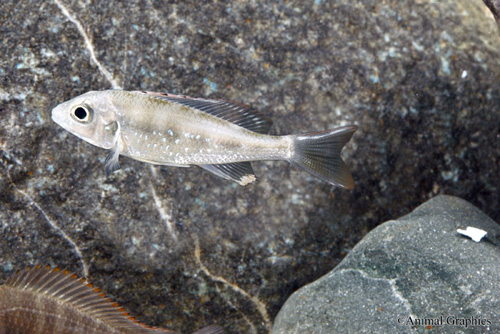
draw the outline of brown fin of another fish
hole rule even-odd
[[[186,96],[176,95],[165,93],[143,92],[150,95],[173,102],[188,106],[227,121],[257,133],[268,134],[272,125],[272,121],[267,117],[252,107],[248,105],[233,101],[196,98]]]
[[[252,167],[250,162],[239,162],[235,163],[221,164],[199,165],[199,166],[204,169],[220,177],[234,181],[243,186],[244,186],[256,180]]]
[[[97,289],[92,288],[91,284],[87,283],[84,279],[79,279],[74,275],[56,268],[38,266],[32,269],[27,268],[15,274],[6,281],[5,285],[38,294],[44,295],[47,297],[56,299],[60,302],[74,308],[119,330],[125,332],[149,334],[158,333],[164,333],[175,334],[176,332],[170,330],[150,327],[139,323],[132,318],[128,316],[124,309],[119,307]]]
[[[354,182],[349,169],[341,159],[340,153],[344,145],[349,141],[353,134],[357,130],[357,126],[345,126],[330,130],[299,135],[294,135],[295,152],[290,162],[302,168],[311,174],[335,186],[351,189],[354,187]]]
[[[224,332],[224,330],[220,327],[215,325],[211,325],[198,330],[192,333],[193,334],[223,334]]]

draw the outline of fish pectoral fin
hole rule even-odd
[[[201,165],[198,165],[202,168],[220,177],[234,181],[243,186],[244,186],[255,181],[256,179],[250,162],[239,162],[235,163],[221,164]]]

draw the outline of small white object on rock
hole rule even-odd
[[[487,234],[487,232],[481,229],[475,228],[476,227],[467,226],[465,230],[460,229],[456,229],[458,233],[471,238],[472,240],[476,242],[480,242],[483,237]]]

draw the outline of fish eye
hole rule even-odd
[[[85,105],[80,105],[75,108],[72,115],[78,122],[85,123],[89,123],[92,119],[93,114],[92,109]]]

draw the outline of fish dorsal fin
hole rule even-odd
[[[199,165],[199,166],[204,169],[220,177],[234,181],[243,186],[244,186],[255,181],[256,179],[250,162],[239,162],[235,163],[221,164]]]
[[[224,330],[220,327],[215,325],[212,325],[205,327],[194,332],[191,334],[224,334]]]
[[[114,303],[96,288],[93,288],[91,284],[82,279],[78,279],[77,276],[66,271],[55,268],[37,266],[32,269],[27,268],[18,272],[6,281],[5,285],[22,290],[44,295],[49,298],[53,298],[90,316],[95,319],[98,319],[112,327],[126,332],[141,333],[145,334],[162,333],[177,334],[179,333],[169,330],[150,327],[139,323],[127,314],[125,310]]]
[[[141,92],[165,100],[178,103],[186,106],[191,107],[229,122],[255,132],[264,134],[268,134],[272,125],[272,121],[254,108],[248,105],[233,101],[225,100],[194,98],[181,95],[175,95],[167,93]]]

